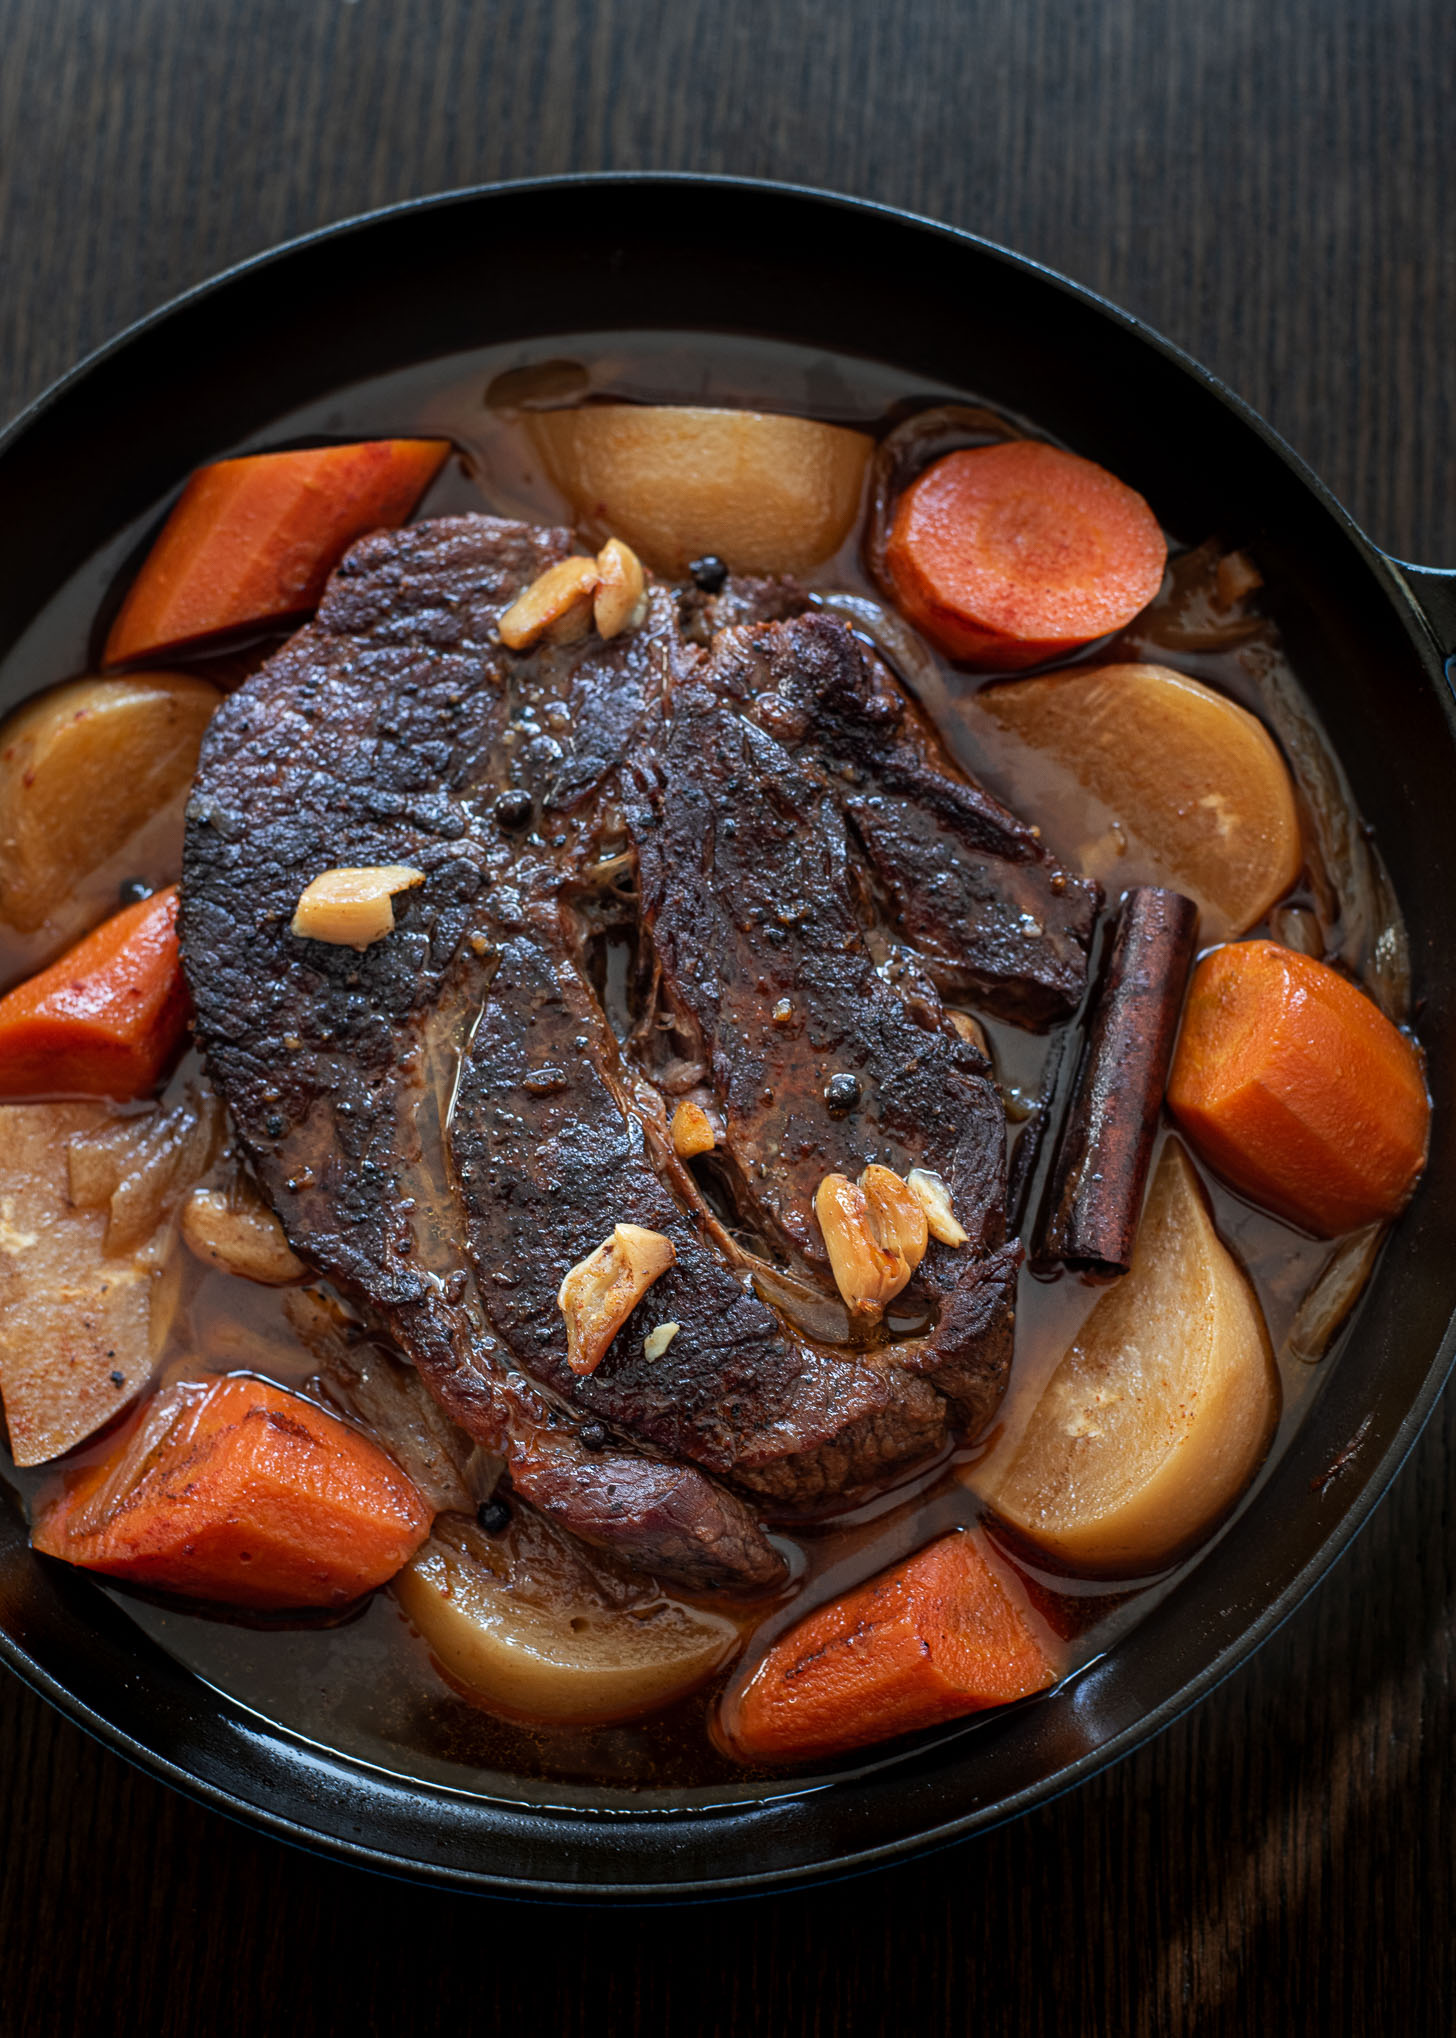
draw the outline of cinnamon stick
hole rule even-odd
[[[1126,894],[1106,972],[1097,995],[1072,1096],[1056,1152],[1035,1255],[1038,1265],[1059,1261],[1077,1271],[1108,1278],[1128,1271],[1195,939],[1197,911],[1190,899],[1165,888],[1139,887]]]

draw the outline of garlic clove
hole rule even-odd
[[[904,1255],[882,1246],[874,1235],[866,1192],[842,1175],[831,1173],[822,1179],[814,1197],[814,1208],[825,1242],[834,1279],[844,1301],[854,1313],[873,1321],[879,1317],[885,1304],[905,1286],[912,1270]]]
[[[631,1224],[617,1224],[610,1237],[568,1271],[558,1292],[558,1303],[566,1323],[569,1366],[580,1376],[590,1375],[601,1362],[618,1331],[651,1286],[676,1260],[675,1246],[664,1234]]]
[[[300,937],[363,950],[394,930],[393,896],[425,882],[425,873],[407,865],[340,867],[325,872],[311,882],[301,894],[291,925],[291,932]]]
[[[684,1100],[676,1106],[670,1125],[670,1133],[674,1150],[680,1158],[687,1159],[711,1151],[717,1143],[715,1129],[707,1112],[699,1105],[689,1100]]]
[[[605,641],[642,622],[646,607],[646,581],[643,566],[635,552],[619,539],[613,538],[601,549],[596,562],[600,577],[593,598],[593,614],[598,633]]]
[[[859,1176],[859,1186],[865,1198],[871,1228],[880,1246],[903,1256],[912,1272],[923,1259],[928,1241],[927,1213],[922,1203],[897,1172],[877,1164],[870,1164]]]
[[[501,616],[498,625],[501,640],[511,650],[526,651],[547,637],[556,642],[570,642],[586,634],[592,620],[592,599],[601,575],[595,560],[573,555],[550,566],[520,594]]]
[[[955,1217],[949,1189],[939,1174],[923,1169],[913,1169],[906,1179],[906,1186],[923,1207],[930,1236],[945,1245],[955,1247],[967,1244],[969,1235]]]

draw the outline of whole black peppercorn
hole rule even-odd
[[[531,818],[533,810],[533,802],[530,794],[522,789],[502,793],[495,802],[494,815],[497,822],[503,829],[514,830],[525,826]]]
[[[123,1372],[118,1369],[113,1369],[109,1376],[112,1385],[119,1388],[125,1384],[125,1377]]]
[[[477,1523],[486,1533],[497,1534],[507,1526],[511,1518],[510,1510],[504,1501],[494,1498],[480,1504],[477,1510]]]
[[[119,896],[122,907],[139,903],[153,896],[155,888],[144,879],[138,877],[124,880],[119,887]]]
[[[604,1425],[599,1421],[589,1421],[582,1425],[577,1435],[583,1448],[592,1451],[600,1450],[607,1441],[607,1433]]]
[[[265,1122],[265,1132],[271,1138],[280,1138],[287,1132],[287,1121],[280,1115],[275,1113],[270,1115]]]
[[[705,555],[689,563],[689,573],[695,585],[704,592],[715,593],[721,590],[728,576],[727,564],[716,555]]]
[[[824,1094],[825,1103],[830,1112],[836,1115],[845,1114],[855,1109],[860,1103],[862,1094],[860,1080],[852,1073],[840,1072],[831,1077],[825,1087]]]

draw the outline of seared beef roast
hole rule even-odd
[[[941,990],[1038,1022],[1069,1007],[1081,990],[1096,895],[1050,863],[1036,837],[957,772],[898,683],[846,628],[786,583],[747,583],[687,604],[654,587],[642,623],[618,638],[508,652],[496,624],[519,591],[570,549],[569,533],[463,516],[366,538],[335,573],[316,617],[222,708],[209,732],[187,821],[182,946],[210,1068],[296,1250],[368,1305],[458,1422],[501,1459],[518,1494],[585,1538],[688,1585],[764,1586],[783,1569],[744,1495],[787,1515],[861,1491],[990,1420],[1010,1365],[1010,1303],[1019,1248],[1004,1241],[1004,1121],[985,1060],[941,1011]],[[826,1171],[856,1173],[869,1161],[934,1168],[949,1183],[969,1245],[931,1248],[878,1343],[856,1336],[828,1278],[811,1197]],[[677,1252],[589,1378],[571,1372],[556,1294],[563,1275],[624,1221],[667,1233]],[[361,953],[295,937],[289,924],[301,890],[325,868],[388,863],[417,866],[426,882],[398,898],[396,931]],[[719,1116],[724,1141],[694,1172],[672,1152],[668,1114],[689,1094]],[[643,1338],[669,1321],[680,1326],[659,1358],[647,1359]]]

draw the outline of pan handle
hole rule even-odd
[[[1391,565],[1423,621],[1444,661],[1448,679],[1456,688],[1456,571],[1430,568],[1392,560]]]

